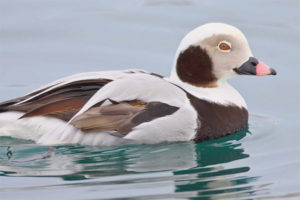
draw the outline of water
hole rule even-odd
[[[180,40],[190,29],[207,22],[224,22],[239,27],[246,35],[255,56],[276,69],[279,74],[275,77],[239,77],[230,81],[246,99],[250,113],[249,130],[231,136],[198,144],[190,143],[181,143],[149,145],[139,145],[116,147],[58,146],[54,151],[27,141],[4,137],[0,138],[0,199],[52,199],[56,198],[73,199],[188,199],[274,199],[300,199],[300,139],[299,130],[300,114],[299,75],[300,13],[300,2],[296,0],[279,1],[271,0],[262,1],[256,0],[242,1],[150,0],[111,1],[47,0],[42,1],[2,0],[0,4],[0,99],[4,100],[20,96],[48,82],[64,76],[79,72],[117,69],[140,68],[165,75],[169,74],[175,51]],[[46,159],[38,159],[42,154]]]

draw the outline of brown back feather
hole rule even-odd
[[[39,92],[35,92],[26,96],[4,102],[0,104],[0,112],[11,111],[17,111],[26,113],[20,118],[23,118],[37,116],[50,116],[67,121],[71,119],[75,113],[77,113],[88,100],[103,86],[111,81],[106,79],[95,79],[91,80],[76,81],[62,86],[49,91],[43,94],[37,96],[26,102],[17,105],[17,103],[26,99],[38,93]],[[38,91],[43,93],[43,90]]]

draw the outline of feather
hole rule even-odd
[[[62,119],[66,121],[70,119],[86,102],[89,99],[86,97],[74,97],[74,98],[59,100],[44,104],[27,112],[21,117],[20,118],[32,117],[37,116],[44,116],[49,115]]]
[[[24,115],[20,118],[24,118],[36,116],[50,116],[67,121],[71,119],[82,107],[96,92],[106,84],[110,82],[110,80],[104,79],[95,79],[91,80],[84,80],[72,82],[45,92],[42,90],[37,91],[20,98],[5,102],[0,105],[0,112],[9,111],[13,111],[24,112]],[[44,89],[47,90],[48,86]],[[29,98],[32,99],[25,100]]]
[[[121,134],[125,135],[129,133],[132,129],[140,124],[151,121],[157,118],[166,116],[172,114],[179,109],[177,107],[171,106],[167,104],[159,102],[151,102],[147,104],[143,102],[137,101],[133,101],[122,102],[117,104],[106,105],[106,106],[93,107],[87,111],[80,115],[74,118],[71,122],[71,124],[80,129],[86,132],[91,131],[116,131]]]

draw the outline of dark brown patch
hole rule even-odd
[[[157,118],[163,117],[172,114],[178,110],[178,107],[171,106],[167,104],[159,102],[153,102],[147,103],[139,101],[129,101],[125,102],[121,102],[117,104],[113,104],[105,106],[95,107],[92,108],[77,117],[71,122],[75,127],[79,128],[84,131],[116,131],[121,134],[124,135],[128,134],[132,129],[140,124],[151,121]]]
[[[8,101],[0,104],[0,112],[13,111],[26,112],[21,118],[36,116],[50,116],[67,121],[77,112],[81,109],[84,104],[88,101],[90,97],[94,95],[98,90],[106,84],[112,80],[104,79],[94,79],[92,80],[86,80],[76,81],[54,89],[47,92],[43,94],[39,95],[32,99],[26,102],[19,104],[15,105],[17,103],[38,93],[37,92],[27,95],[27,96]]]
[[[241,108],[233,105],[226,106],[214,103],[199,99],[191,94],[187,93],[187,95],[193,107],[197,110],[198,114],[198,119],[200,122],[200,126],[197,130],[197,133],[194,141],[199,142],[206,140],[214,139],[231,134],[235,133],[242,130],[247,127],[248,121],[248,112],[245,108]]]
[[[184,51],[179,54],[177,61],[176,68],[178,76],[182,81],[197,86],[204,87],[208,86],[209,87],[213,86],[217,79],[216,78],[213,73],[213,69],[212,62],[206,51],[199,46],[191,46]]]
[[[173,106],[171,106],[167,104],[159,102],[149,102],[145,110],[137,115],[131,121],[137,125],[138,125],[142,123],[151,121],[156,118],[162,117],[173,114],[175,112],[180,108]]]

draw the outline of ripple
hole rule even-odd
[[[78,198],[91,198],[101,195],[108,199],[137,198],[141,199],[162,198],[188,198],[219,199],[246,199],[254,197],[258,199],[269,199],[271,188],[277,185],[276,181],[262,177],[262,173],[254,167],[252,160],[261,160],[276,154],[270,152],[258,153],[250,148],[264,142],[269,136],[268,132],[278,125],[277,120],[255,115],[250,117],[250,132],[248,129],[226,137],[197,144],[191,142],[175,143],[164,143],[152,145],[131,145],[115,147],[99,147],[72,145],[57,146],[48,157],[39,156],[49,152],[48,147],[36,145],[30,142],[6,137],[1,140],[0,151],[0,175],[8,182],[0,190],[4,194],[13,192],[26,194],[31,191],[35,193],[49,193],[49,191],[64,192],[70,195],[82,193]],[[295,163],[278,164],[268,168],[273,173]],[[19,178],[19,184],[12,183],[10,177]],[[33,181],[23,184],[24,179]],[[40,179],[44,184],[36,184]],[[291,197],[297,195],[297,193],[291,193]],[[285,198],[279,194],[278,198]]]

